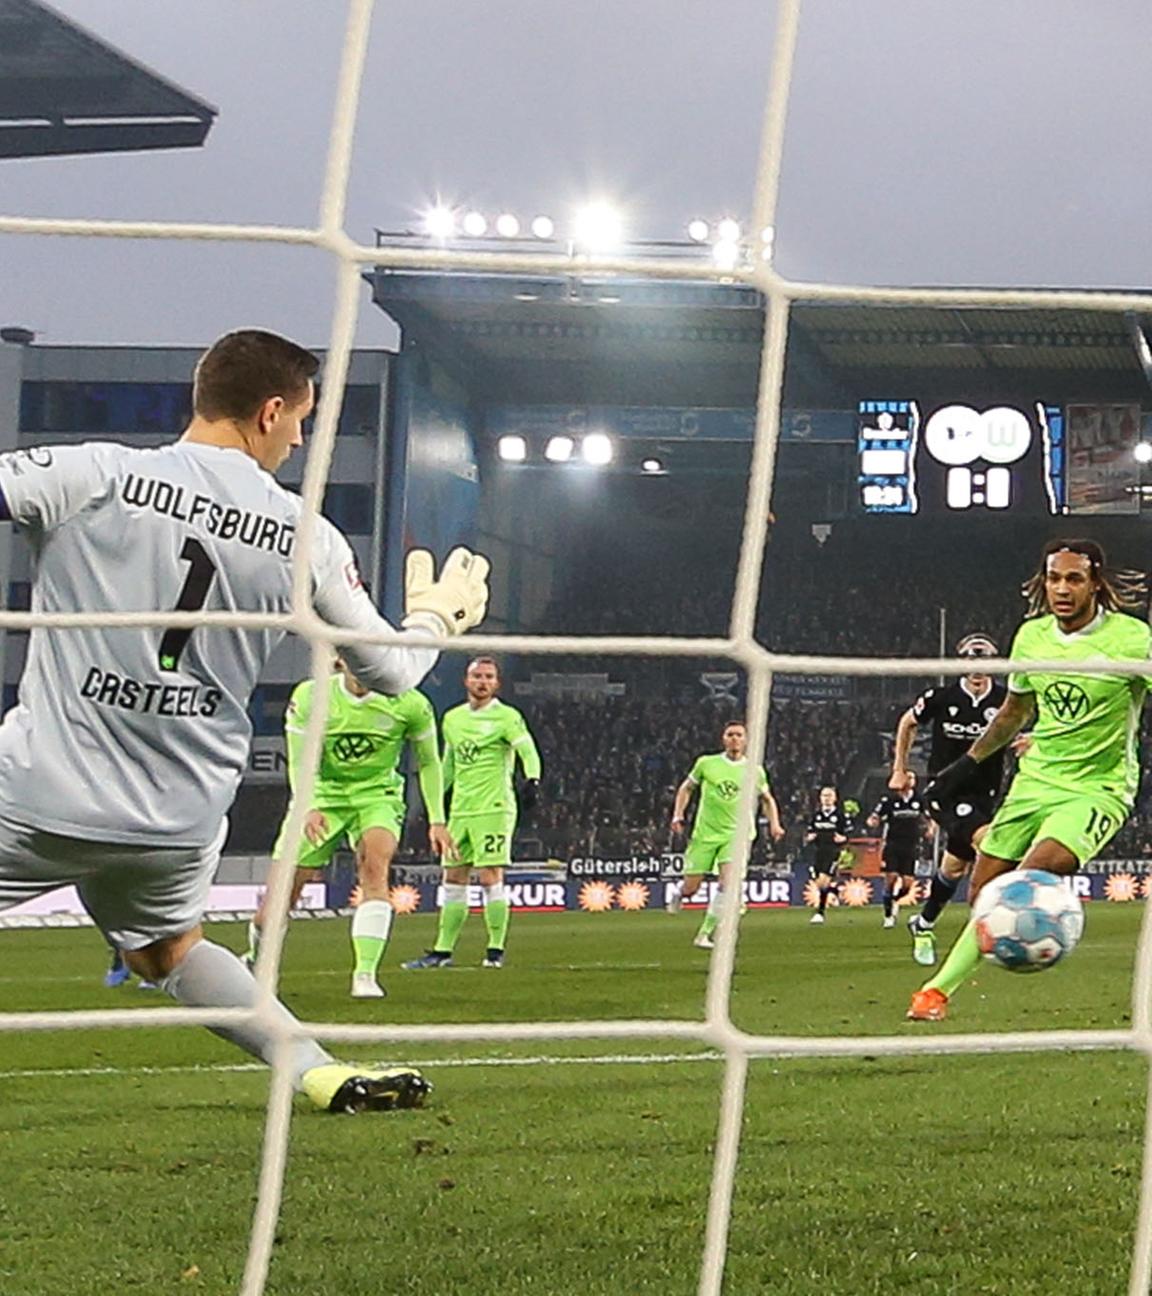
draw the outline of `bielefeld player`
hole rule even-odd
[[[1103,549],[1092,540],[1056,540],[1045,545],[1039,567],[1025,587],[1029,614],[1016,633],[1010,656],[1020,666],[1009,676],[1007,697],[981,737],[961,757],[938,773],[925,798],[945,812],[982,764],[1004,748],[1035,713],[1033,740],[979,848],[970,888],[972,902],[990,879],[1020,866],[1061,875],[1071,874],[1101,850],[1131,813],[1138,782],[1137,738],[1147,682],[1142,676],[1078,674],[1076,665],[1091,659],[1148,659],[1152,645],[1152,632],[1146,622],[1121,611],[1126,597],[1107,575]],[[907,1016],[918,1021],[943,1020],[952,996],[981,958],[974,925],[971,919],[953,946],[939,973],[914,994]],[[1066,671],[1031,670],[1030,661],[1067,661]]]
[[[0,909],[73,883],[100,930],[124,952],[129,966],[186,1006],[248,1009],[258,1004],[257,982],[235,954],[203,937],[201,917],[226,833],[226,816],[247,760],[250,736],[247,705],[261,671],[283,633],[277,628],[156,629],[134,624],[61,629],[33,627],[18,702],[0,725]],[[196,365],[192,420],[177,442],[151,450],[106,443],[48,447],[0,455],[0,515],[22,529],[35,554],[32,608],[39,613],[139,613],[170,609],[284,615],[292,610],[292,560],[302,503],[271,476],[302,441],[301,423],[312,412],[317,359],[277,334],[245,329],[219,338]],[[359,679],[380,692],[399,694],[419,682],[438,658],[428,638],[467,630],[483,618],[487,597],[487,560],[458,549],[435,580],[429,553],[410,553],[403,641],[388,646],[347,644],[341,652]],[[429,1087],[411,1068],[367,1069],[339,1064],[313,1040],[299,1037],[291,1046],[295,1083],[315,1104],[333,1111],[352,1111],[420,1105]],[[331,625],[375,633],[389,631],[361,587],[350,546],[334,525],[319,519],[309,573],[314,608]],[[280,1038],[267,1023],[275,1014],[282,1032],[296,1028],[295,1019],[279,1004],[256,1019],[218,1028],[220,1035],[269,1062]]]
[[[901,717],[896,731],[889,788],[900,789],[908,775],[907,759],[919,725],[931,725],[928,765],[929,780],[964,753],[985,730],[1007,695],[1004,687],[976,667],[980,659],[995,657],[999,649],[989,636],[975,632],[962,638],[956,648],[958,656],[973,659],[974,670],[952,683],[927,689]],[[945,847],[930,884],[929,894],[919,914],[909,918],[908,926],[913,939],[913,958],[926,967],[936,963],[935,923],[975,859],[977,841],[991,819],[1002,782],[1006,748],[977,765],[949,802],[947,815],[941,819]]]
[[[895,910],[903,896],[914,891],[916,869],[927,811],[923,800],[916,792],[916,773],[908,770],[901,789],[889,791],[879,802],[866,822],[872,830],[883,825],[882,858],[886,885],[883,901],[883,926],[887,929],[894,928],[896,920]]]

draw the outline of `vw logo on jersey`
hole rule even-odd
[[[1089,708],[1090,704],[1087,694],[1080,685],[1070,680],[1058,679],[1051,682],[1044,690],[1043,699],[1057,720],[1070,723],[1078,720]]]
[[[962,802],[956,805],[954,809],[954,815],[957,817],[965,817],[971,814],[974,808],[970,803]]]
[[[337,736],[333,744],[333,752],[337,759],[346,762],[352,762],[361,761],[369,757],[375,752],[377,744],[375,738],[369,734],[354,733]]]
[[[468,765],[474,763],[479,753],[478,743],[470,739],[466,739],[454,746],[454,755],[457,762],[463,765]]]
[[[729,780],[724,780],[716,784],[716,789],[719,796],[726,800],[732,800],[738,797],[740,790],[740,784]]]

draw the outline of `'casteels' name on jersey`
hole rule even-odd
[[[114,707],[123,710],[173,717],[212,716],[217,712],[222,692],[216,688],[201,688],[195,685],[177,685],[146,682],[123,676],[93,666],[88,671],[80,689],[81,696],[99,705]]]
[[[189,492],[182,486],[164,480],[128,473],[121,482],[121,495],[126,504],[198,526],[220,540],[231,540],[287,558],[291,556],[295,533],[294,524],[268,515],[225,505],[202,494]]]

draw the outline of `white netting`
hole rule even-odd
[[[767,653],[753,636],[774,471],[790,304],[796,300],[1152,312],[1152,294],[1063,291],[903,289],[790,282],[777,274],[768,256],[738,270],[720,270],[680,261],[371,247],[357,244],[342,228],[355,122],[374,0],[351,0],[318,222],[308,228],[0,217],[0,233],[284,243],[322,248],[337,259],[337,293],[315,435],[311,441],[303,487],[304,512],[294,559],[294,611],[288,616],[156,612],[119,615],[0,613],[0,627],[22,630],[32,625],[280,626],[310,640],[316,679],[328,674],[328,644],[369,637],[338,634],[317,618],[310,604],[309,565],[317,513],[327,479],[355,328],[360,267],[621,274],[660,279],[739,279],[761,290],[767,302],[752,468],[729,638],[468,636],[467,650],[728,657],[748,671],[749,765],[763,761],[772,672],[895,676],[962,675],[970,665],[934,659],[883,660]],[[835,1038],[754,1036],[735,1028],[728,1011],[737,940],[740,885],[747,866],[747,845],[741,845],[734,866],[737,883],[725,892],[725,913],[710,970],[705,1015],[701,1022],[627,1020],[397,1027],[304,1022],[299,1029],[320,1040],[359,1044],[464,1041],[676,1039],[711,1045],[723,1055],[725,1067],[699,1293],[716,1296],[721,1292],[749,1058],[758,1057],[831,1057],[1098,1049],[1152,1051],[1152,904],[1146,908],[1137,958],[1131,1029],[910,1037]],[[256,1010],[154,1009],[0,1014],[1,1031],[213,1025],[257,1018],[280,1039],[267,1112],[258,1196],[241,1292],[258,1296],[264,1291],[284,1179],[292,1106],[289,1036],[268,1012],[278,975],[290,883],[307,797],[301,795],[288,830],[287,846],[270,877],[270,915],[257,969],[261,998]],[[773,229],[800,0],[780,0],[758,170],[753,231]],[[1147,1294],[1152,1273],[1152,1119],[1146,1119],[1141,1199],[1129,1294]],[[305,792],[315,782],[326,715],[326,691],[316,691],[322,701],[309,718],[300,775]],[[746,779],[739,806],[744,825],[752,824],[755,784]],[[1133,661],[1080,669],[1143,674],[1147,666]],[[989,661],[989,670],[1007,670],[1007,662]]]

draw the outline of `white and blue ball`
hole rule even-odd
[[[1050,967],[1073,951],[1083,932],[1085,919],[1080,900],[1062,879],[1046,871],[1027,869],[1011,871],[996,878],[982,889],[973,910],[977,939],[982,955],[1005,969],[1016,972],[1034,972]]]

